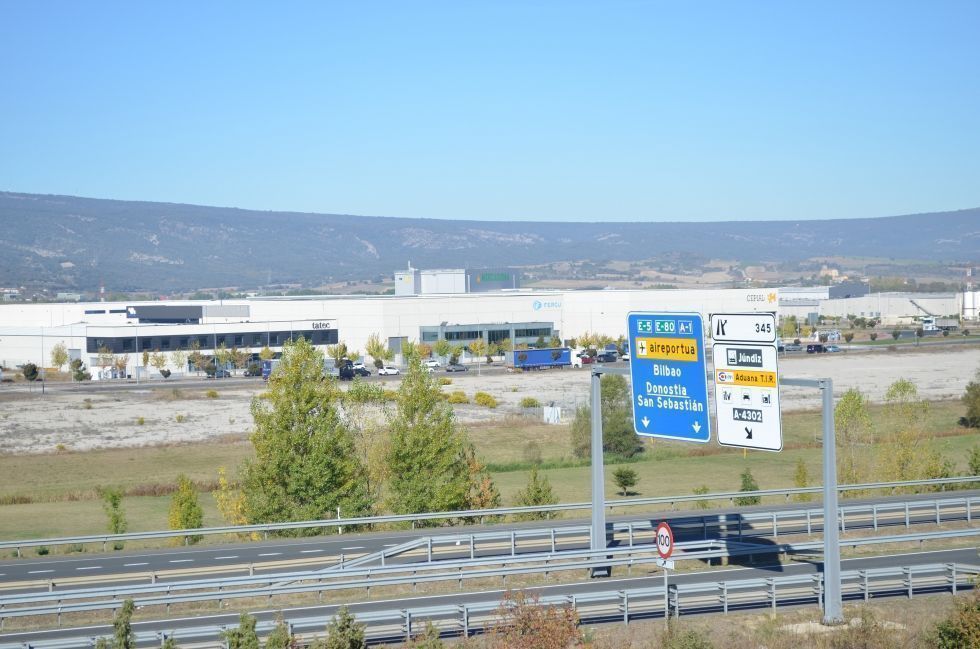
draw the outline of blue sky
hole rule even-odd
[[[873,216],[980,207],[980,2],[513,2],[95,2],[29,2],[2,0],[0,9],[0,190],[273,209],[414,217],[520,220],[634,221],[831,218]]]

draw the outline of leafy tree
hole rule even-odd
[[[854,333],[852,332],[848,332],[844,334],[844,338],[845,342],[850,343],[851,343],[854,338]]]
[[[349,611],[346,605],[343,605],[327,625],[326,629],[327,635],[325,639],[319,640],[312,645],[312,649],[365,649],[366,643],[364,625],[356,622],[356,618]]]
[[[633,428],[632,417],[631,394],[625,377],[618,375],[603,375],[600,383],[603,430],[603,453],[610,453],[627,458],[632,457],[641,451],[643,447]],[[586,458],[591,457],[591,407],[586,405],[577,408],[571,429],[573,452],[577,457]]]
[[[37,366],[33,363],[25,363],[22,367],[22,373],[26,381],[33,382],[37,380],[39,375],[39,371]]]
[[[131,626],[131,619],[135,608],[133,599],[126,599],[116,615],[113,624],[113,638],[112,649],[135,649],[136,645],[135,636]]]
[[[200,372],[203,368],[204,364],[204,358],[201,352],[200,340],[194,339],[191,343],[189,352],[187,356],[187,359],[190,364],[194,366],[196,372]]]
[[[449,354],[451,353],[452,345],[446,338],[440,338],[434,342],[432,346],[432,350],[435,355],[448,359]]]
[[[635,470],[627,467],[619,467],[614,471],[613,475],[615,483],[623,496],[628,495],[628,490],[637,484],[638,478]]]
[[[741,475],[741,481],[740,492],[747,492],[758,491],[759,487],[750,470],[747,466]],[[735,504],[738,506],[747,506],[761,504],[761,496],[754,495],[735,498]]]
[[[547,477],[539,474],[538,465],[534,464],[531,469],[528,476],[528,481],[524,489],[518,492],[516,499],[516,506],[540,506],[556,504],[558,500]],[[552,518],[554,514],[550,512],[527,512],[514,517],[520,520],[532,520]]]
[[[338,507],[349,516],[362,515],[370,511],[365,471],[356,454],[353,436],[338,414],[339,392],[333,380],[324,380],[322,353],[304,339],[285,345],[278,371],[269,378],[268,392],[253,400],[251,410],[256,426],[251,438],[255,451],[255,459],[247,459],[240,472],[246,519],[253,523],[280,521],[321,519],[335,514]]]
[[[805,488],[809,486],[809,478],[807,466],[802,458],[798,458],[795,469],[794,476],[794,486],[798,488]],[[807,493],[795,494],[795,499],[799,502],[807,502],[811,500],[811,494]]]
[[[924,335],[924,330],[922,327],[918,327],[915,331],[915,335],[916,345],[918,345],[919,341]]]
[[[559,348],[563,346],[560,338],[556,335],[552,335],[547,345],[553,348]],[[620,338],[625,342],[625,337],[621,336]]]
[[[442,399],[440,387],[434,377],[422,365],[420,358],[416,352],[408,358],[408,370],[399,386],[395,411],[389,416],[390,441],[387,457],[389,474],[388,507],[393,513],[406,514],[433,511],[447,511],[465,508],[471,483],[467,459],[468,444],[464,434],[458,429],[451,406]]]
[[[57,368],[60,372],[63,366],[68,363],[69,357],[67,349],[63,342],[59,342],[51,349],[51,360],[52,366]]]
[[[469,353],[476,359],[478,363],[482,362],[487,353],[488,347],[486,341],[481,338],[476,339],[469,343]]]
[[[149,360],[149,364],[160,372],[162,373],[167,364],[167,360],[166,356],[157,350],[152,354]]]
[[[878,337],[878,333],[876,332],[871,332],[869,335],[870,340],[872,341],[876,341]]]
[[[72,375],[72,380],[77,382],[91,380],[91,373],[87,372],[84,363],[81,359],[73,359],[69,365]]]
[[[975,590],[972,595],[958,599],[953,612],[946,618],[937,623],[929,640],[929,646],[939,649],[973,649],[980,646],[980,596]]]
[[[333,360],[336,367],[341,367],[344,361],[348,359],[349,353],[347,345],[342,340],[336,344],[327,347],[326,352],[328,357]],[[285,357],[285,348],[283,354]]]
[[[225,369],[233,364],[233,350],[229,349],[223,341],[215,351],[214,357],[215,357],[216,368]]]
[[[121,378],[125,378],[127,373],[128,363],[128,355],[122,354],[114,357],[114,361],[113,363],[118,374]]]
[[[406,649],[444,649],[445,646],[441,639],[439,629],[429,621],[427,621],[423,632],[413,637],[407,645],[405,645]]]
[[[501,354],[502,353],[500,347],[497,343],[490,343],[487,348],[486,355],[486,361],[489,365],[493,363],[493,358]]]
[[[170,353],[170,359],[172,364],[182,372],[186,371],[188,355],[183,349],[178,348]]]
[[[150,358],[150,352],[147,350],[143,350],[141,357],[141,366],[145,368],[149,366]]]
[[[450,364],[457,364],[461,355],[463,351],[463,345],[452,345],[450,353]],[[426,356],[422,355],[423,359]]]
[[[248,367],[251,358],[251,354],[244,350],[233,347],[230,351],[230,361],[234,368],[238,370],[242,370]]]
[[[198,499],[198,494],[191,480],[185,474],[180,474],[177,479],[177,489],[172,496],[168,516],[169,527],[173,530],[200,528],[203,524],[203,510]],[[197,543],[202,537],[198,535],[183,537],[183,542],[188,543]],[[174,542],[178,545],[182,542],[181,538],[175,538]]]
[[[867,398],[856,388],[851,388],[844,393],[838,401],[834,410],[835,429],[838,449],[837,460],[837,467],[840,480],[842,484],[852,484],[860,482],[866,477],[862,464],[860,448],[873,442],[871,417]]]
[[[268,345],[266,345],[260,350],[259,354],[259,358],[264,361],[273,359],[275,355],[274,353]]]
[[[469,476],[469,487],[467,499],[467,509],[492,509],[500,506],[500,494],[485,466],[476,458],[475,449],[472,445],[468,445],[466,452],[466,459]]]
[[[965,391],[962,399],[967,408],[966,415],[959,420],[960,425],[973,428],[980,428],[980,372],[978,372],[976,379],[967,384]]]
[[[952,473],[952,465],[939,451],[925,444],[921,424],[928,410],[928,403],[920,399],[915,384],[905,379],[899,379],[890,386],[885,395],[892,421],[897,422],[897,426],[886,439],[886,447],[880,455],[882,459],[882,471],[884,479],[898,481],[949,477]]]
[[[228,649],[259,649],[260,645],[256,630],[257,618],[243,612],[240,615],[239,627],[222,632],[222,636],[226,643]]]
[[[424,359],[432,357],[432,347],[426,343],[420,342],[416,344],[416,349],[419,356]],[[459,353],[457,352],[457,358]],[[462,350],[461,346],[459,349]]]
[[[267,638],[263,649],[290,649],[293,648],[294,638],[290,631],[289,627],[280,614],[276,621],[276,625]]]
[[[393,353],[386,346],[378,333],[372,333],[369,337],[366,344],[365,350],[368,355],[372,357],[375,367],[379,369],[383,367],[386,361],[390,361],[393,357]]]
[[[897,340],[901,335],[901,331],[897,329],[896,329],[891,332],[892,339]]]
[[[122,508],[123,490],[119,487],[110,487],[97,487],[97,492],[99,496],[103,501],[103,507],[108,519],[108,531],[112,534],[122,534],[126,532],[128,525],[124,510]]]

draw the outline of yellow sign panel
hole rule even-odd
[[[692,338],[643,338],[637,337],[635,354],[640,358],[688,362],[698,362],[698,352],[696,340]]]
[[[743,386],[762,387],[773,388],[777,386],[777,377],[776,372],[734,369],[717,370],[717,382],[720,384]]]

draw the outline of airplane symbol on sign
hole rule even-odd
[[[639,339],[637,346],[639,355],[641,356],[645,355],[646,351],[646,345],[645,341],[641,339],[640,341]]]

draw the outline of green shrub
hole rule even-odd
[[[747,467],[741,475],[741,484],[740,491],[745,492],[758,491],[759,487],[752,474],[750,469]],[[747,496],[734,499],[737,506],[743,506],[756,505],[761,503],[761,496]]]
[[[676,622],[671,622],[668,626],[667,631],[662,635],[660,646],[664,649],[714,649],[714,646],[708,638],[701,632],[692,628],[679,629]]]
[[[483,392],[477,392],[474,396],[474,402],[479,405],[489,408],[496,408],[498,404],[497,400],[490,394]]]
[[[37,547],[36,550],[37,555],[42,556],[48,555],[50,551],[48,547],[43,545]]]
[[[145,418],[141,416],[137,418],[136,423],[137,425],[141,426],[145,424]]]
[[[83,406],[82,404],[83,409],[90,410],[93,408],[92,400],[89,398],[85,398],[83,401]]]
[[[453,404],[467,404],[470,402],[469,399],[463,391],[453,391],[447,398],[448,403]]]
[[[523,397],[520,402],[520,408],[536,408],[541,406],[540,402],[536,398],[532,397]]]
[[[451,385],[452,383],[452,379],[447,377],[439,377],[438,382],[439,386]]]
[[[941,649],[951,649],[970,648],[980,646],[980,596],[975,593],[958,601],[955,609],[948,617],[937,624],[932,634],[929,645]]]
[[[392,402],[397,401],[398,396],[398,392],[394,390],[389,390],[385,389],[382,393],[382,400],[386,402]]]
[[[175,417],[175,421],[178,423],[184,423],[187,419],[185,415],[181,414],[177,414]]]
[[[702,485],[693,489],[693,493],[696,495],[704,495],[710,492],[708,485]],[[710,505],[709,500],[695,500],[695,506],[699,509],[709,509]]]
[[[211,399],[215,399],[219,396],[217,391],[213,389],[209,389],[206,393],[206,397]]]

